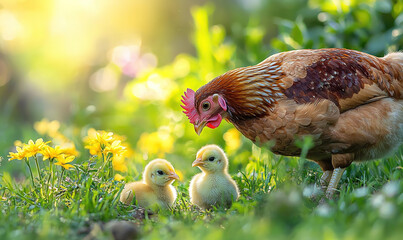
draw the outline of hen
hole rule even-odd
[[[254,66],[234,69],[217,77],[196,91],[188,89],[183,97],[183,108],[198,135],[206,125],[211,128],[218,127],[223,118],[232,123],[243,135],[259,145],[272,141],[272,151],[277,154],[292,156],[300,156],[300,150],[293,141],[306,135],[312,136],[315,146],[309,152],[307,158],[319,164],[324,173],[320,182],[326,190],[326,197],[331,198],[344,171],[353,161],[363,161],[385,157],[395,151],[403,141],[403,53],[399,52],[389,54],[381,58],[357,51],[344,49],[319,49],[317,50],[297,50],[276,54]]]

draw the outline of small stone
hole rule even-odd
[[[110,232],[111,232],[115,240],[125,240],[138,239],[140,235],[138,227],[131,222],[127,221],[120,221],[114,220],[109,222],[105,225],[105,229]]]

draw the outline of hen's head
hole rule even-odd
[[[223,114],[227,111],[227,105],[225,100],[220,94],[216,93],[201,99],[196,100],[195,93],[192,89],[187,89],[187,90],[182,97],[182,102],[184,105],[180,106],[185,110],[184,112],[194,126],[196,133],[200,135],[201,132],[205,126],[213,129],[219,126],[223,118]]]
[[[205,126],[212,128],[218,127],[223,118],[227,118],[230,122],[235,122],[239,120],[245,120],[260,117],[265,115],[272,111],[273,105],[276,101],[284,95],[281,90],[285,85],[279,80],[284,77],[281,71],[278,63],[269,61],[253,66],[235,69],[217,77],[201,87],[195,93],[192,89],[187,89],[182,100],[184,112],[194,126],[196,133],[200,134],[202,130]]]

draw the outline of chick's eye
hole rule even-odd
[[[159,175],[163,175],[164,172],[162,170],[158,170],[157,172]]]
[[[202,106],[203,110],[206,111],[210,109],[210,102],[207,101],[203,103]]]
[[[214,161],[215,159],[216,158],[212,156],[211,158],[210,156],[208,160],[210,161]]]

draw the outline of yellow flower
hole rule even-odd
[[[165,153],[169,153],[171,152],[173,148],[173,144],[174,140],[172,136],[171,137],[169,133],[162,131],[157,131],[159,132],[147,133],[143,133],[140,137],[139,142],[138,140],[138,145],[141,151],[150,155],[152,155],[156,154],[160,157],[162,157]]]
[[[122,146],[126,148],[126,151],[123,152],[122,155],[128,158],[130,158],[134,155],[134,151],[130,146],[128,143],[122,143]]]
[[[12,152],[9,152],[8,158],[9,156],[9,161],[14,160],[14,159],[21,160],[27,157],[27,153],[24,148],[18,147],[17,145],[16,149],[17,151],[16,153]]]
[[[69,142],[69,139],[61,133],[59,132],[55,133],[52,137],[53,139],[53,143],[54,142],[60,143]]]
[[[41,152],[42,148],[48,143],[43,142],[43,140],[41,137],[34,142],[31,140],[29,140],[28,144],[24,145],[23,149],[26,151],[27,157],[30,157],[35,155],[40,152]]]
[[[175,171],[179,178],[179,181],[182,181],[183,179],[183,172],[177,169]]]
[[[22,147],[23,145],[23,144],[20,140],[16,140],[15,142],[14,140],[14,146],[17,146]]]
[[[95,129],[92,128],[88,130],[87,136],[83,138],[83,141],[85,145],[85,148],[88,149],[91,155],[100,155],[102,151],[101,146],[97,140],[96,141],[97,134]]]
[[[113,142],[113,133],[111,132],[101,131],[97,131],[96,135],[96,139],[99,144],[100,144],[102,148],[105,148],[112,140]]]
[[[96,133],[97,131],[95,129],[91,128],[89,130],[88,128],[87,134],[88,135],[84,137],[83,140],[84,143],[89,144],[94,141],[95,141],[96,137]]]
[[[46,159],[52,160],[59,157],[60,154],[62,154],[62,150],[59,145],[54,148],[50,146],[46,145],[45,146],[40,153],[43,155],[43,161],[48,160]]]
[[[116,140],[111,143],[113,144],[107,144],[107,145],[104,150],[104,151],[106,154],[111,153],[115,156],[116,155],[120,155],[126,151],[125,147],[122,146],[120,140]]]
[[[124,136],[119,135],[117,134],[113,134],[113,139],[116,140],[120,140],[122,142],[126,141],[126,137]]]
[[[120,181],[124,180],[124,177],[123,176],[119,174],[115,174],[114,179],[114,180],[119,181]]]
[[[35,122],[34,124],[34,128],[39,134],[43,135],[47,134],[51,137],[55,137],[58,133],[58,131],[60,127],[60,122],[55,120],[50,122],[49,121],[49,120],[45,118],[38,122]]]
[[[231,152],[233,152],[237,150],[241,145],[241,136],[239,132],[235,128],[231,128],[225,133],[223,137],[225,141],[226,145],[226,151]]]
[[[133,154],[133,152],[128,144],[123,141],[127,138],[113,133],[101,130],[96,130],[92,128],[87,131],[87,136],[83,138],[83,141],[86,149],[88,149],[91,155],[98,155],[111,153],[115,156],[120,155],[127,157]]]
[[[74,165],[68,164],[74,160],[75,156],[67,156],[67,158],[65,154],[62,154],[57,157],[57,163],[56,161],[55,165],[59,165],[68,170],[70,168],[75,166],[72,166]]]
[[[100,155],[102,152],[101,146],[100,145],[95,143],[96,144],[86,145],[85,148],[88,149],[91,155]]]
[[[117,155],[113,157],[112,161],[112,165],[114,170],[122,172],[126,172],[128,169],[125,162],[125,157],[120,155]]]
[[[105,148],[106,147],[112,142],[113,142],[113,134],[112,132],[100,131],[96,131],[96,130],[92,128],[88,130],[88,134],[83,140],[85,144],[85,148],[89,150],[91,155],[100,155]]]
[[[72,156],[78,157],[79,156],[79,152],[77,151],[73,142],[65,142],[60,145],[60,149],[62,153],[67,155]]]

